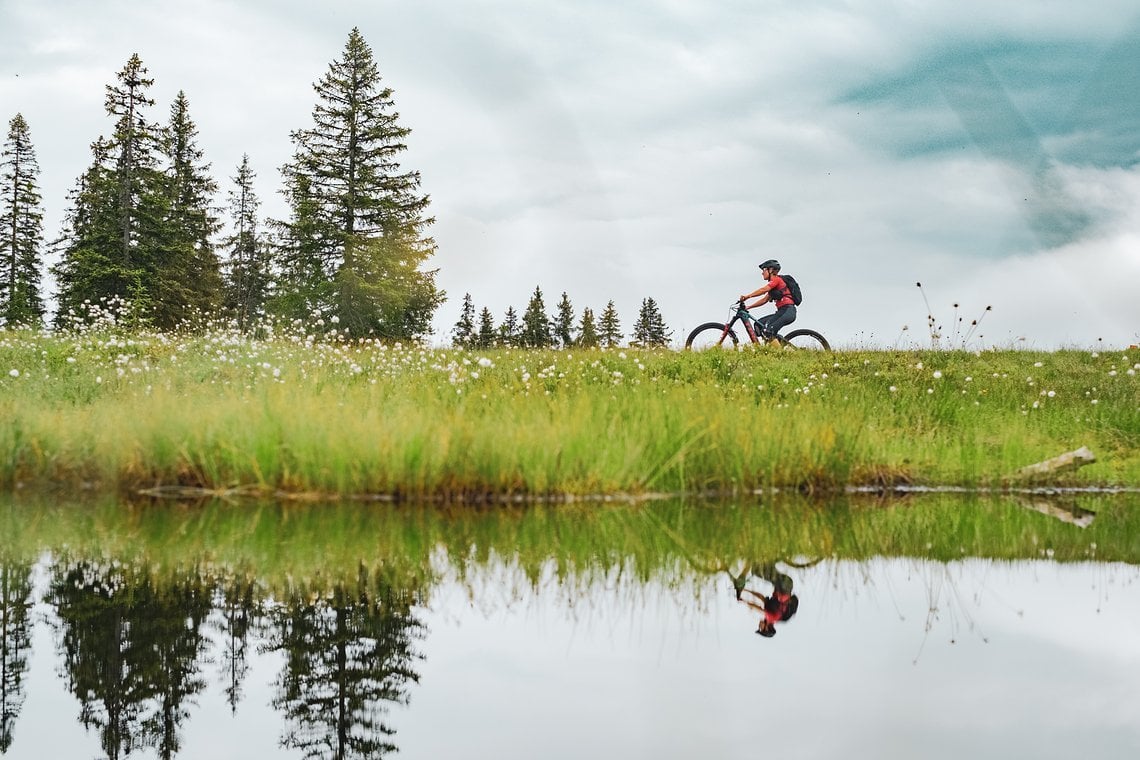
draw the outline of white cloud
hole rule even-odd
[[[184,89],[223,194],[243,153],[250,154],[266,216],[282,216],[278,168],[290,156],[289,132],[309,124],[314,82],[341,52],[349,28],[358,25],[373,49],[405,125],[413,130],[403,165],[420,171],[435,214],[440,283],[452,296],[435,320],[442,337],[456,317],[464,291],[499,317],[509,304],[521,309],[537,284],[551,306],[565,289],[578,309],[614,300],[629,327],[644,296],[654,296],[678,338],[697,323],[721,317],[731,297],[758,284],[757,261],[776,254],[806,287],[799,325],[817,327],[839,344],[870,340],[891,345],[903,324],[924,322],[925,310],[912,282],[939,282],[948,301],[993,301],[986,332],[1003,341],[1023,336],[1035,346],[1135,341],[1139,320],[1133,300],[1140,185],[1134,168],[1089,169],[1057,162],[1048,178],[1065,191],[1028,210],[1032,177],[978,148],[938,90],[914,79],[900,97],[858,100],[849,94],[908,76],[934,52],[1011,41],[1035,56],[1033,40],[1108,49],[1137,19],[1131,3],[1111,1],[1083,9],[1061,1],[1038,4],[1032,13],[984,2],[922,4],[801,2],[627,3],[584,2],[552,7],[512,0],[302,4],[298,2],[99,4],[13,0],[0,12],[0,102],[27,117],[40,160],[49,234],[57,232],[68,189],[89,161],[88,144],[111,127],[102,109],[103,88],[136,51],[155,78],[153,120],[164,122],[174,93]],[[1059,250],[1047,251],[1036,237],[1056,212],[1065,215],[1071,202],[1092,215],[1093,227]],[[1094,304],[1056,297],[1067,276],[1059,268],[1076,257],[1103,283]],[[1096,125],[1042,134],[1041,154],[1070,156],[1095,141]],[[1024,92],[1003,72],[1008,98],[1035,118],[1050,99],[1048,80]]]

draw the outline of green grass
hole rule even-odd
[[[846,351],[827,354],[791,353],[770,349],[695,354],[671,351],[457,351],[323,341],[285,335],[255,342],[223,331],[195,337],[92,331],[80,334],[0,333],[0,485],[131,492],[143,488],[179,486],[269,494],[380,495],[412,499],[662,492],[739,492],[768,487],[825,491],[849,485],[911,483],[1001,487],[1018,468],[1084,445],[1095,451],[1097,463],[1056,477],[1056,484],[1140,486],[1140,352],[1042,352]]]

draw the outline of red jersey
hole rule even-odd
[[[775,305],[777,309],[794,304],[790,289],[787,286],[783,278],[774,273],[768,281],[770,288],[770,301]]]

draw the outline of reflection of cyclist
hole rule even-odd
[[[761,332],[761,340],[770,340],[783,328],[796,320],[796,308],[791,292],[783,278],[778,275],[782,265],[776,260],[770,259],[759,265],[763,276],[767,283],[749,294],[740,296],[741,300],[758,297],[756,301],[745,307],[751,309],[770,302],[776,306],[776,312],[759,318],[755,321]]]
[[[751,574],[768,582],[774,587],[769,597],[745,587],[749,570],[747,566],[737,577],[728,572],[732,580],[737,600],[761,614],[756,633],[769,638],[776,634],[775,623],[789,620],[798,610],[798,597],[792,593],[793,583],[791,578],[777,569],[774,563],[769,564],[755,565],[751,568]]]

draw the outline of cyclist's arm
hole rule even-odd
[[[744,300],[768,294],[772,287],[771,283],[768,283],[747,294],[740,296],[740,300]]]
[[[752,309],[761,306],[766,303],[768,303],[771,297],[770,293],[764,292],[758,299],[750,304],[746,305],[745,309]],[[741,300],[751,297],[751,296],[744,296]]]

